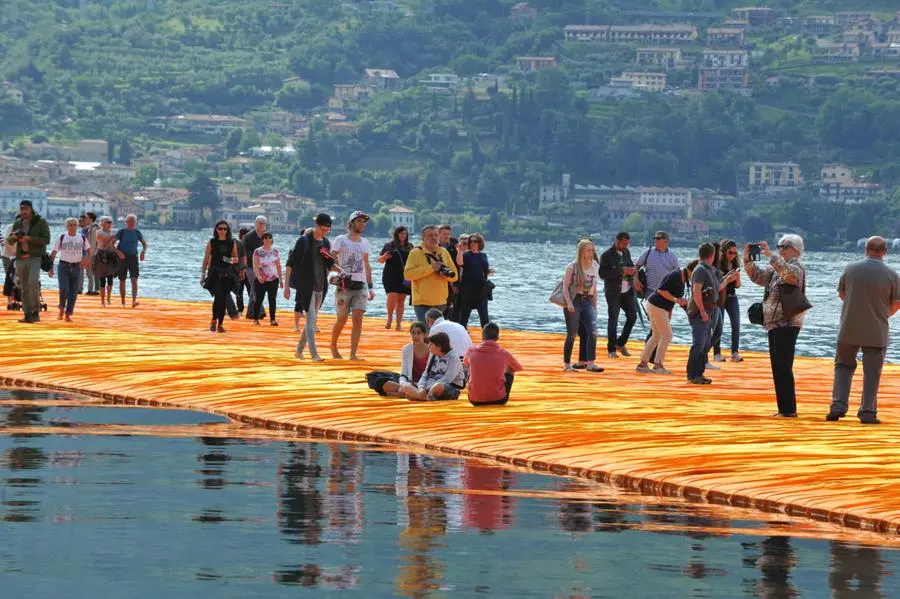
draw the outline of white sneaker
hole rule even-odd
[[[653,368],[652,372],[656,374],[666,375],[670,375],[673,373],[660,365],[658,365]]]
[[[744,360],[743,359],[739,352],[733,352],[731,355],[731,361],[734,362],[741,362]]]
[[[720,354],[715,354],[713,360],[715,362],[724,362],[727,360]]]
[[[641,373],[651,373],[654,371],[648,366],[650,365],[638,365],[636,368],[636,372]]]
[[[706,368],[706,369],[713,370],[720,370],[722,369],[718,366],[712,363],[707,363]]]

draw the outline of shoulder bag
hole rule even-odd
[[[805,294],[806,284],[806,273],[804,268],[800,267],[800,269],[803,274],[803,282],[802,287],[785,283],[780,284],[779,289],[783,316],[787,319],[791,319],[803,313],[813,307],[809,301]]]

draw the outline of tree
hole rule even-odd
[[[246,152],[252,148],[262,146],[260,137],[258,133],[255,129],[250,129],[249,131],[245,131],[240,142],[239,147],[239,152]]]
[[[151,164],[144,164],[137,168],[133,182],[136,187],[149,187],[153,185],[158,176],[158,170],[156,166]]]
[[[638,212],[632,212],[625,220],[623,224],[623,230],[629,232],[643,232],[645,227],[645,220],[642,214]]]
[[[132,161],[132,150],[128,139],[123,139],[120,146],[118,156],[118,164],[123,165],[131,165]]]
[[[238,154],[239,149],[243,136],[243,130],[239,128],[231,130],[226,140],[226,157],[232,157]]]
[[[769,239],[775,233],[771,223],[754,214],[746,218],[742,225],[742,233],[744,238],[748,240],[756,240],[754,241]]]
[[[218,186],[210,177],[203,173],[198,173],[187,188],[189,192],[188,205],[193,209],[208,209],[213,210],[219,207],[220,201]]]
[[[495,239],[500,236],[501,226],[501,221],[499,211],[496,210],[491,212],[486,224],[485,227],[486,232],[489,238]]]
[[[111,163],[115,162],[115,141],[111,138],[107,138],[107,162]]]

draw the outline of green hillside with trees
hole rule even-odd
[[[248,131],[212,140],[172,136],[151,126],[155,119],[184,113],[244,115],[277,108],[311,115],[310,136],[298,142],[296,158],[278,158],[253,164],[255,191],[288,190],[315,198],[371,209],[397,201],[435,211],[520,214],[535,210],[539,187],[569,172],[577,183],[691,186],[735,193],[746,161],[798,161],[806,174],[833,160],[853,165],[869,180],[892,186],[900,181],[900,78],[870,76],[871,63],[817,66],[804,59],[811,40],[770,29],[754,30],[748,40],[752,62],[751,97],[720,93],[647,95],[615,102],[597,99],[588,92],[634,66],[634,51],[628,47],[564,42],[563,29],[568,23],[627,23],[628,11],[661,10],[709,12],[709,21],[694,21],[701,28],[730,8],[750,3],[719,0],[531,0],[538,17],[529,21],[509,18],[515,0],[397,0],[388,12],[364,0],[304,0],[7,0],[0,14],[0,78],[17,85],[25,94],[24,104],[0,95],[0,136],[6,149],[28,141],[101,138],[127,144],[128,159],[181,143],[222,143],[221,157],[186,168],[188,178],[203,172],[218,180],[235,173],[227,155],[265,140]],[[380,94],[357,116],[358,136],[329,134],[320,118],[335,84],[358,82],[366,68],[392,69],[404,80],[415,82],[434,72],[452,72],[464,78],[485,72],[504,77],[507,85],[440,95],[412,84],[393,94]],[[737,215],[758,213],[777,226],[804,227],[827,237],[840,225],[825,211],[782,205],[737,208]],[[893,13],[891,1],[777,0],[757,3],[800,15],[821,11],[863,9]],[[898,223],[892,200],[853,210],[850,217],[861,231],[876,222]],[[560,67],[525,73],[515,70],[515,56],[556,56]],[[673,74],[669,84],[686,89],[696,84],[696,69]]]

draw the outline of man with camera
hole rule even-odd
[[[404,277],[412,282],[412,301],[417,321],[424,322],[429,309],[436,308],[442,312],[447,308],[448,294],[448,283],[458,281],[458,271],[448,250],[440,246],[437,226],[429,225],[422,229],[422,244],[411,251],[407,260],[404,271]]]
[[[40,298],[40,283],[41,261],[50,240],[50,230],[47,221],[34,211],[32,202],[24,199],[19,205],[20,213],[13,225],[13,232],[5,242],[10,245],[17,244],[15,265],[16,273],[23,296],[23,318],[18,322],[27,323],[39,322]]]

